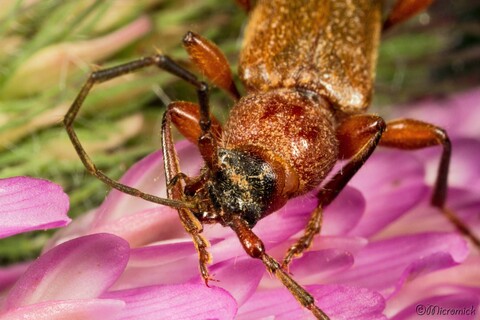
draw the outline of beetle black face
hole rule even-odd
[[[227,222],[232,215],[240,215],[252,227],[263,217],[271,201],[276,189],[276,176],[271,166],[262,159],[256,155],[245,151],[235,150],[220,149],[218,153],[220,166],[220,170],[214,173],[212,178],[212,182],[209,188],[211,198],[214,205],[223,211],[224,219]]]

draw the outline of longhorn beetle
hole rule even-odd
[[[443,149],[431,204],[446,213],[460,230],[478,242],[469,231],[445,206],[448,170],[451,154],[450,141],[445,131],[433,125],[412,119],[402,119],[386,123],[380,116],[365,113],[371,99],[379,41],[381,32],[419,12],[429,5],[431,0],[398,0],[386,20],[382,22],[382,0],[341,1],[333,0],[259,0],[254,7],[247,1],[237,1],[247,8],[252,7],[240,56],[239,74],[247,93],[242,97],[236,87],[226,58],[213,43],[192,32],[186,33],[183,43],[190,59],[208,80],[229,94],[235,103],[223,128],[210,112],[207,84],[165,55],[157,54],[114,67],[92,72],[64,119],[65,127],[79,156],[89,172],[108,185],[123,192],[156,203],[176,208],[184,228],[191,236],[198,252],[200,273],[207,284],[210,279],[207,266],[211,258],[207,250],[208,243],[201,233],[203,224],[217,223],[233,229],[248,255],[262,261],[268,270],[279,279],[298,301],[319,319],[329,318],[315,303],[314,298],[287,273],[288,264],[310,246],[316,233],[320,232],[323,208],[331,203],[379,145],[409,150],[441,145]],[[151,66],[157,67],[182,79],[196,88],[198,104],[180,101],[171,102],[163,116],[161,131],[168,198],[160,198],[112,180],[95,167],[75,134],[73,122],[93,85]],[[337,161],[342,159],[349,159],[342,169],[333,176],[318,193],[319,205],[312,213],[303,236],[288,250],[281,264],[266,253],[262,240],[251,230],[259,220],[284,206],[289,199],[309,192],[323,181]],[[205,163],[198,176],[188,177],[180,171],[171,131],[172,124],[189,140],[196,144]]]

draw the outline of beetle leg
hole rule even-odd
[[[236,86],[233,80],[233,76],[228,61],[220,49],[212,42],[192,32],[187,32],[183,39],[184,46],[189,55],[190,59],[197,67],[212,83],[221,88],[231,95],[236,101],[241,97]]]
[[[383,27],[383,31],[387,30],[393,26],[398,24],[410,18],[426,8],[431,5],[434,0],[397,0],[394,6],[389,15],[384,23]]]
[[[200,119],[200,109],[199,105],[191,102],[181,101],[175,101],[171,103],[171,113],[172,121],[181,134],[187,139],[191,142],[198,145],[198,141],[202,133],[201,129],[199,125]],[[211,130],[213,135],[218,139],[221,137],[222,128],[220,122],[214,117],[210,114],[211,124]]]
[[[431,201],[432,205],[440,209],[444,214],[459,231],[470,239],[476,246],[480,248],[480,239],[474,235],[468,227],[450,210],[445,205],[447,193],[447,185],[449,166],[451,155],[451,144],[448,135],[442,128],[421,121],[410,119],[401,119],[388,122],[386,130],[380,142],[380,145],[407,150],[413,150],[426,148],[432,146],[442,146],[443,150]]]
[[[92,72],[65,116],[63,122],[70,139],[83,164],[90,173],[109,186],[127,194],[134,196],[139,197],[148,201],[176,208],[195,208],[194,204],[183,201],[161,198],[120,183],[110,178],[98,169],[88,155],[77,136],[73,126],[76,117],[84,101],[95,84],[101,83],[128,73],[131,73],[150,66],[156,66],[169,72],[197,86],[198,89],[203,84],[197,80],[195,76],[191,74],[177,65],[166,56],[158,55],[153,56],[140,59],[114,67]],[[199,92],[199,98],[203,94]]]
[[[171,185],[171,188],[167,188],[167,195],[169,199],[181,200],[184,196],[184,192],[182,187],[179,183],[171,184],[171,182],[180,176],[180,169],[178,160],[178,156],[175,149],[171,130],[172,116],[175,112],[176,103],[172,103],[168,107],[163,116],[161,129],[162,133],[162,145],[164,157],[165,176],[166,176],[167,185]],[[208,287],[208,281],[212,279],[209,274],[207,264],[211,262],[211,256],[207,249],[209,246],[209,242],[201,234],[203,227],[201,223],[189,209],[178,209],[178,212],[181,222],[185,229],[191,236],[199,256],[199,267],[201,275]]]
[[[315,305],[315,301],[312,295],[310,294],[291,277],[288,273],[284,271],[279,263],[265,252],[264,245],[260,238],[249,228],[245,221],[238,217],[234,217],[231,223],[231,227],[237,235],[244,249],[251,257],[262,260],[268,271],[280,280],[284,286],[288,289],[295,298],[302,306],[310,310],[317,319],[328,320],[330,319],[322,310]]]
[[[297,240],[297,242],[290,247],[287,252],[283,260],[282,265],[282,269],[288,270],[288,266],[292,259],[299,256],[304,251],[308,249],[311,245],[315,236],[320,233],[322,224],[323,216],[323,209],[321,206],[317,206],[317,208],[313,212],[310,218],[306,228],[303,236]]]
[[[73,126],[74,121],[86,97],[94,85],[150,66],[155,66],[168,72],[186,81],[196,87],[200,107],[199,124],[203,135],[209,136],[212,122],[209,115],[208,93],[208,84],[198,80],[196,76],[177,64],[167,56],[158,54],[114,67],[93,72],[84,85],[64,118],[64,123],[68,134],[81,160],[89,172],[108,185],[125,193],[142,198],[146,200],[178,209],[181,221],[187,232],[191,234],[195,245],[199,253],[200,269],[202,276],[207,283],[210,278],[206,265],[212,259],[206,249],[209,245],[207,240],[200,235],[202,225],[189,209],[196,209],[197,204],[183,201],[181,186],[177,184],[172,189],[167,188],[168,199],[160,198],[150,194],[146,194],[134,188],[127,186],[109,178],[99,171],[88,156],[75,133]],[[162,130],[164,134],[162,138],[166,177],[167,185],[175,175],[179,173],[178,162],[170,130],[170,113],[168,109],[163,118]]]
[[[180,172],[174,176],[168,183],[167,185],[167,189],[171,189],[174,188],[175,185],[181,181],[187,182],[190,181],[190,177],[185,174],[186,173]]]
[[[250,12],[252,9],[254,5],[253,0],[236,0],[237,4],[242,7],[245,11]]]
[[[364,164],[376,148],[385,129],[385,123],[383,119],[374,115],[357,115],[348,118],[342,122],[337,130],[337,135],[340,145],[340,158],[350,158],[349,162],[326,183],[318,194],[319,203],[318,207],[314,210],[308,223],[304,234],[296,243],[289,248],[282,263],[282,267],[286,269],[293,258],[297,257],[304,251],[310,247],[313,241],[314,236],[320,232],[323,213],[322,209],[333,201],[343,189],[355,174]]]

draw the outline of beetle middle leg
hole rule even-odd
[[[340,157],[346,159],[350,159],[348,163],[327,182],[317,196],[319,200],[319,204],[312,214],[306,228],[304,235],[294,244],[289,248],[282,262],[282,267],[286,269],[293,258],[298,256],[312,245],[314,236],[320,232],[323,213],[323,208],[331,203],[338,195],[371,155],[379,143],[386,126],[383,119],[374,115],[356,115],[348,118],[342,122],[337,130],[337,135],[340,145]]]

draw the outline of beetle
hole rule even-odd
[[[192,32],[188,32],[183,39],[184,46],[192,62],[211,83],[224,90],[236,102],[224,127],[211,115],[208,96],[209,86],[169,57],[160,53],[114,67],[92,72],[64,118],[66,130],[81,160],[89,172],[108,185],[128,194],[156,203],[176,208],[184,228],[191,236],[198,252],[200,273],[207,284],[211,278],[206,265],[212,260],[207,250],[208,242],[202,235],[202,224],[217,223],[234,230],[248,255],[262,261],[270,272],[277,277],[301,304],[319,319],[330,319],[316,304],[313,297],[291,277],[287,270],[290,262],[308,248],[321,229],[323,209],[330,204],[367,160],[378,145],[409,150],[439,145],[443,150],[431,203],[450,217],[457,227],[477,241],[464,225],[445,207],[448,171],[452,147],[444,129],[411,118],[387,122],[377,115],[365,113],[371,101],[380,33],[429,6],[432,1],[398,0],[387,19],[382,22],[382,0],[362,0],[351,2],[330,0],[316,1],[259,0],[254,7],[249,1],[237,1],[251,11],[240,56],[239,75],[247,92],[243,97],[239,94],[226,58],[212,42]],[[161,198],[122,184],[108,177],[98,170],[83,148],[74,130],[73,122],[93,85],[151,66],[158,67],[186,81],[196,88],[198,104],[176,100],[169,104],[162,118],[162,143],[168,198]],[[303,236],[288,249],[282,264],[268,255],[261,240],[252,230],[259,220],[281,208],[288,200],[311,191],[322,182],[338,160],[348,160],[342,169],[325,182],[318,194],[319,205],[312,213]],[[172,137],[172,124],[187,138],[196,144],[205,163],[198,176],[190,178],[181,172]]]

